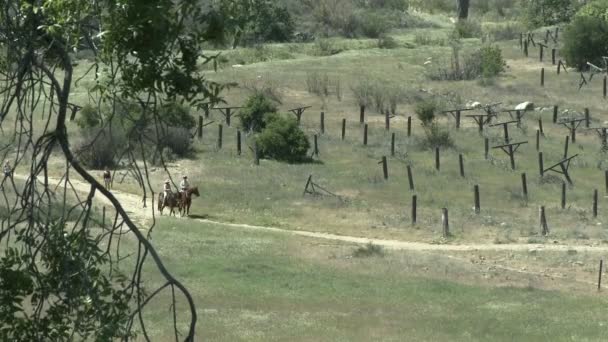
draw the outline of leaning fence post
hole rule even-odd
[[[564,153],[564,157],[562,158],[566,159],[568,156],[569,140],[569,138],[571,137],[567,136],[565,138]]]
[[[540,210],[540,225],[542,230],[541,233],[544,236],[546,236],[549,232],[548,224],[547,223],[545,211],[545,207],[541,205]]]
[[[411,167],[409,164],[407,167],[407,172],[409,185],[410,191],[414,191],[414,184],[412,172]]]
[[[445,237],[446,238],[450,236],[449,226],[448,209],[446,208],[442,208],[442,219],[443,237]]]
[[[522,186],[523,196],[526,201],[528,200],[528,193],[527,182],[526,173],[522,173],[521,176]]]
[[[412,198],[411,217],[412,215],[412,225],[415,225],[417,221],[417,195],[413,195]]]
[[[459,163],[460,175],[463,179],[465,176],[464,168],[463,155],[461,154],[459,154]]]
[[[602,274],[603,270],[603,259],[601,259],[600,262],[598,276],[598,284],[597,286],[599,292],[601,289]]]
[[[383,156],[381,162],[382,163],[383,175],[384,179],[387,180],[388,178],[388,170],[387,157],[385,156]]]
[[[539,129],[541,136],[545,137],[543,126],[542,118],[539,118],[538,121]]]

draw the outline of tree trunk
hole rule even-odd
[[[469,10],[470,0],[458,0],[458,19],[460,20],[464,20],[468,18],[468,14]]]

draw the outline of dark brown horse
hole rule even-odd
[[[180,193],[181,197],[180,204],[180,212],[181,216],[184,216],[184,214],[189,215],[189,212],[192,201],[192,195],[196,195],[198,198],[200,195],[198,188],[199,187],[192,187]]]
[[[170,211],[169,215],[173,214],[175,217],[175,208],[179,208],[177,209],[181,211],[181,202],[180,198],[178,194],[170,193],[167,199],[167,204],[165,205],[164,197],[164,193],[160,192],[158,196],[158,210],[161,216],[163,214],[163,210],[165,207],[169,207]]]

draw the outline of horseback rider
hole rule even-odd
[[[3,168],[3,172],[5,177],[11,177],[12,175],[12,169],[8,160],[7,160],[4,165]]]
[[[186,192],[190,187],[188,180],[188,177],[184,175],[182,180],[180,184],[180,192]]]
[[[103,173],[103,178],[105,187],[108,189],[111,187],[111,174],[110,170],[106,167]]]
[[[171,185],[170,180],[166,180],[164,183],[163,190],[163,201],[164,205],[168,205],[168,199],[171,194]]]

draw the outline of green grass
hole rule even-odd
[[[310,341],[400,341],[405,339],[420,341],[530,341],[547,340],[556,341],[577,340],[600,341],[608,331],[602,314],[606,303],[605,297],[583,296],[524,288],[471,286],[422,276],[408,270],[409,258],[426,259],[424,255],[390,252],[383,258],[349,258],[355,246],[343,245],[322,246],[312,240],[268,233],[249,232],[204,224],[187,224],[180,220],[164,220],[154,233],[153,240],[168,267],[192,292],[198,307],[199,323],[196,339],[220,341],[270,341],[287,340]],[[158,302],[151,316],[153,335],[162,339],[170,322],[164,315],[168,309]]]

